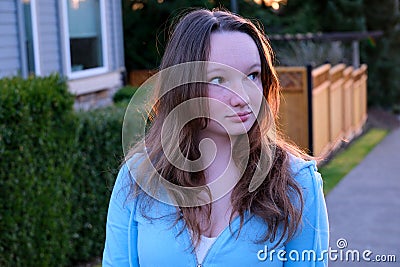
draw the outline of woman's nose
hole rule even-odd
[[[230,87],[230,102],[231,106],[244,106],[248,105],[250,100],[249,96],[245,90],[245,89],[242,83],[241,82],[237,82],[231,89]]]

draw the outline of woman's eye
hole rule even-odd
[[[211,79],[210,82],[210,83],[220,85],[218,84],[222,84],[224,81],[225,80],[221,77],[215,77]]]
[[[247,76],[249,79],[254,81],[258,76],[260,74],[258,72],[254,72],[252,73]]]

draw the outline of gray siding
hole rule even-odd
[[[14,75],[21,73],[20,46],[19,45],[19,36],[16,0],[1,0],[0,3],[0,78],[2,77]]]
[[[38,31],[39,46],[41,75],[43,76],[48,75],[55,72],[61,72],[61,59],[60,38],[59,25],[60,27],[58,8],[57,1],[51,0],[37,0],[37,9]]]

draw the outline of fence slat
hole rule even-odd
[[[310,146],[307,136],[310,134],[308,126],[312,123],[312,137],[313,155],[320,157],[324,157],[337,147],[344,141],[348,141],[352,139],[360,133],[366,121],[367,113],[366,105],[367,87],[367,66],[363,65],[358,69],[341,64],[333,66],[326,64],[312,70],[312,102],[308,104],[307,95],[307,77],[306,68],[300,67],[284,67],[277,69],[281,81],[283,97],[281,104],[280,117],[279,121],[281,128],[286,135],[299,146],[305,149]],[[310,104],[312,108],[311,114],[312,122],[309,121],[307,110]]]
[[[343,94],[344,77],[343,73],[345,68],[345,64],[338,64],[330,69],[330,87],[329,91],[330,109],[330,142],[332,146],[331,149],[335,149],[339,145],[344,135],[343,126],[343,113],[344,111]]]
[[[280,127],[289,139],[303,149],[307,151],[309,147],[308,140],[308,116],[307,73],[307,69],[304,67],[286,67],[284,68],[277,68],[282,88],[282,96],[278,123]]]

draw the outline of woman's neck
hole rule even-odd
[[[207,135],[203,133],[200,133],[200,140],[204,140],[205,138],[212,139],[201,144],[202,158],[202,162],[206,165],[210,163],[204,170],[207,184],[214,181],[220,176],[221,176],[226,169],[232,167],[233,162],[231,152],[231,142],[229,136],[217,135]]]

